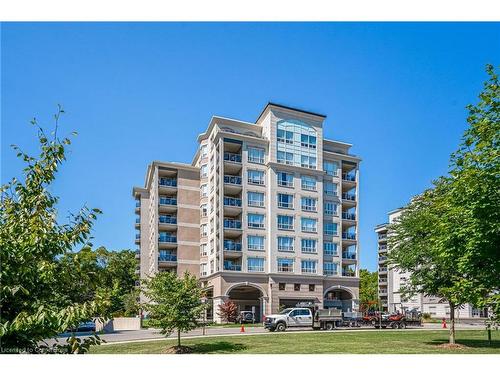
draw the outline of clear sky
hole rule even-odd
[[[191,162],[197,146],[196,136],[206,129],[212,114],[253,122],[268,101],[326,114],[325,137],[355,144],[351,151],[361,157],[360,228],[361,267],[376,269],[376,241],[373,226],[386,221],[388,211],[405,204],[409,198],[429,186],[432,179],[446,172],[450,153],[455,149],[466,126],[466,105],[475,101],[485,79],[484,64],[500,64],[500,23],[283,23],[229,24],[207,23],[110,24],[106,23],[3,24],[1,33],[1,181],[19,175],[22,166],[8,146],[14,142],[27,151],[36,151],[34,129],[28,125],[31,117],[37,117],[42,124],[50,127],[57,103],[61,103],[67,112],[62,121],[61,132],[77,131],[67,162],[61,169],[53,190],[60,198],[60,216],[77,210],[84,204],[104,210],[94,228],[94,245],[113,249],[134,248],[134,201],[131,194],[133,185],[143,185],[147,164],[153,160]]]

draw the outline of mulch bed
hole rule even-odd
[[[447,349],[460,350],[467,349],[467,346],[460,344],[455,344],[445,343],[443,344],[437,345],[438,348]]]
[[[185,346],[174,346],[167,348],[165,351],[166,354],[188,354],[193,353],[193,349],[191,347]]]

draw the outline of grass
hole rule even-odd
[[[247,336],[243,334],[239,336],[213,337],[190,339],[182,339],[182,345],[190,346],[194,353],[233,354],[338,354],[342,353],[359,354],[431,354],[435,353],[480,354],[500,354],[500,331],[492,331],[492,346],[488,344],[485,330],[462,330],[456,332],[457,343],[464,345],[464,349],[449,349],[438,346],[448,342],[448,331],[396,330],[384,330],[380,331],[358,332],[354,331],[334,332],[308,332]],[[91,354],[160,354],[165,352],[166,348],[175,345],[175,341],[169,340],[107,345],[92,347]]]

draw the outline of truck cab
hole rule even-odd
[[[284,331],[288,327],[311,327],[313,322],[313,315],[311,309],[307,308],[287,308],[280,312],[280,313],[267,316],[264,322],[264,326],[271,331],[277,330],[278,331]]]

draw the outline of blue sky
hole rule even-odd
[[[410,197],[429,186],[432,179],[446,172],[450,153],[455,149],[466,126],[466,105],[475,101],[485,79],[484,64],[500,64],[500,23],[236,23],[167,23],[145,24],[109,23],[3,24],[1,31],[1,181],[19,175],[22,166],[8,146],[14,142],[30,153],[36,151],[35,133],[28,120],[36,116],[42,124],[50,127],[57,103],[61,103],[67,112],[62,121],[61,132],[78,131],[66,163],[61,169],[53,190],[61,198],[60,216],[76,211],[84,204],[104,210],[94,228],[94,244],[112,249],[134,248],[134,201],[131,195],[132,186],[143,184],[147,164],[153,160],[190,162],[197,146],[195,137],[205,129],[212,114],[254,122],[266,102],[271,101],[326,114],[325,136],[354,144],[352,152],[362,157],[360,211],[361,267],[376,269],[376,244],[373,227],[386,220],[386,212],[405,204]]]

